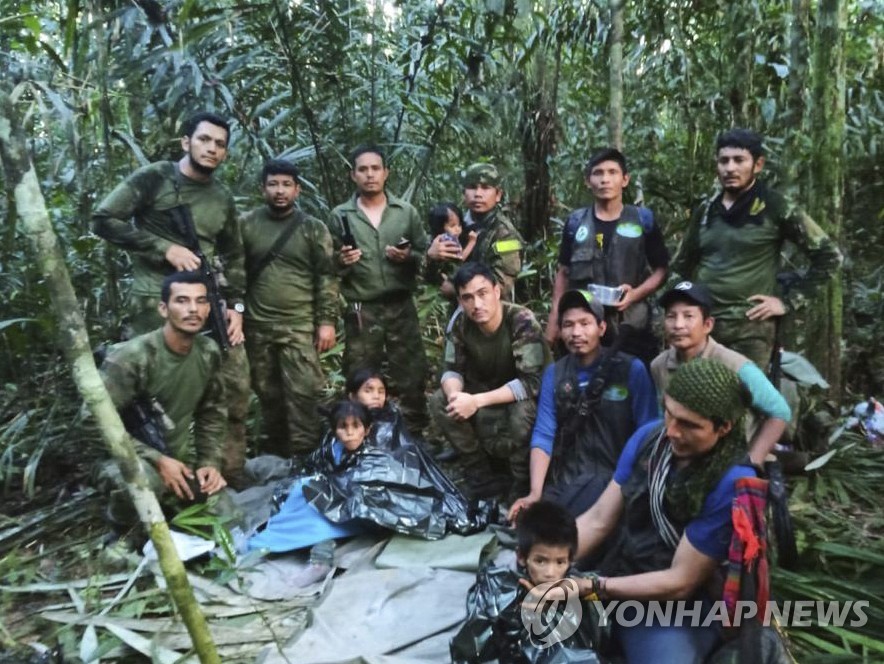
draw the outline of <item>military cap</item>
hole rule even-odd
[[[462,186],[466,187],[484,184],[496,187],[500,187],[502,178],[496,166],[489,163],[476,163],[461,171]]]

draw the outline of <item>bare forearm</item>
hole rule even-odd
[[[532,448],[530,454],[529,466],[530,486],[530,496],[540,499],[545,484],[545,480],[551,460],[550,455],[540,448]]]
[[[516,401],[516,396],[509,386],[505,385],[490,391],[474,394],[478,407],[483,408],[495,405],[511,403]]]
[[[635,296],[635,300],[640,302],[660,288],[666,278],[667,272],[666,268],[661,267],[655,269],[648,278],[634,289]]]
[[[449,397],[454,394],[463,390],[464,385],[462,380],[455,378],[447,378],[441,382],[441,388],[446,397]]]
[[[755,435],[750,444],[749,456],[754,465],[762,466],[766,456],[771,453],[775,445],[781,438],[787,426],[787,422],[778,418],[768,418],[759,426]]]

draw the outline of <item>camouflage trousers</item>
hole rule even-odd
[[[366,367],[381,371],[386,360],[387,374],[391,380],[390,388],[392,393],[399,398],[399,404],[407,427],[412,433],[419,434],[426,428],[428,422],[425,389],[427,365],[417,313],[413,299],[410,295],[394,302],[383,302],[349,303],[344,318],[346,340],[344,356],[344,369],[347,376],[355,369]]]
[[[253,388],[260,399],[263,424],[262,436],[259,447],[262,453],[274,454],[286,458],[311,451],[317,447],[321,431],[321,421],[317,410],[325,381],[312,333],[296,332],[286,325],[264,325],[248,324],[246,328],[246,343]]]
[[[241,485],[246,455],[246,419],[248,414],[250,391],[248,359],[243,344],[230,349],[223,357],[221,372],[224,384],[228,414],[227,430],[221,471],[226,480],[235,488]],[[159,297],[138,296],[130,296],[128,311],[130,323],[134,334],[142,334],[156,329],[162,326],[164,322],[158,311]]]
[[[454,420],[446,413],[447,399],[440,388],[429,398],[430,413],[437,428],[450,443],[460,452],[467,480],[474,485],[481,484],[493,470],[494,462],[504,461],[508,466],[507,471],[511,480],[510,497],[520,497],[529,490],[529,446],[537,411],[537,403],[532,399],[497,405],[479,409],[473,417],[465,421]]]
[[[140,519],[130,496],[121,472],[115,461],[100,462],[94,469],[93,482],[99,492],[108,497],[106,516],[111,523],[118,527],[131,527],[138,523]],[[172,492],[167,489],[155,467],[149,462],[139,459],[140,464],[149,488],[153,491],[167,516],[171,516],[192,504],[188,501],[180,499]],[[226,489],[210,497],[211,505],[208,512],[217,516],[240,517],[230,496]]]
[[[716,319],[712,333],[715,340],[721,344],[745,356],[753,362],[765,373],[768,369],[771,358],[775,337],[775,321],[771,319],[763,321],[738,320]]]

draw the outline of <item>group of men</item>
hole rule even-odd
[[[321,222],[296,207],[302,183],[293,163],[268,160],[260,176],[264,205],[237,218],[231,194],[213,176],[228,154],[230,129],[223,117],[200,112],[183,126],[181,159],[140,167],[101,202],[94,216],[94,232],[131,254],[133,277],[128,321],[137,337],[111,350],[104,375],[118,406],[139,395],[158,399],[165,412],[176,412],[177,392],[187,390],[190,401],[221,403],[222,408],[193,408],[189,422],[176,423],[175,436],[189,437],[191,455],[178,466],[158,463],[157,452],[142,444],[138,450],[171,492],[187,496],[185,481],[209,466],[233,487],[244,485],[245,427],[250,388],[259,396],[264,426],[258,450],[289,456],[312,450],[320,439],[318,407],[324,381],[319,355],[335,346],[343,296],[344,370],[384,366],[408,427],[416,434],[427,432],[430,415],[438,433],[460,454],[468,488],[477,495],[490,491],[508,496],[514,511],[546,494],[554,494],[577,515],[600,495],[630,434],[658,416],[659,402],[646,366],[651,365],[659,391],[675,367],[697,356],[722,358],[754,392],[757,417],[752,430],[752,459],[759,461],[780,435],[789,410],[761,373],[771,353],[773,322],[790,304],[775,295],[780,247],[787,238],[806,251],[812,265],[798,289],[806,295],[827,278],[840,258],[836,248],[807,216],[756,180],[764,164],[760,136],[745,130],[731,130],[717,139],[717,168],[722,191],[696,212],[673,267],[680,275],[694,279],[666,292],[664,327],[671,347],[654,360],[660,348],[652,334],[652,296],[665,282],[670,266],[662,231],[649,210],[622,202],[629,177],[625,156],[610,148],[592,156],[584,173],[594,204],[575,211],[565,224],[546,332],[531,311],[516,303],[515,281],[521,270],[523,241],[502,207],[502,178],[493,164],[476,164],[464,170],[462,180],[468,226],[479,234],[475,248],[452,280],[460,309],[449,326],[438,390],[426,401],[427,364],[414,295],[427,262],[459,261],[459,244],[443,234],[430,240],[416,208],[387,191],[388,166],[381,148],[363,145],[349,159],[356,193]],[[202,267],[208,260],[226,307],[228,348],[223,352],[203,341],[175,345],[175,338],[197,335],[211,285],[181,276]],[[188,208],[199,246],[189,245],[169,220],[178,208]],[[181,380],[176,368],[195,348],[211,359],[200,363],[199,380]],[[603,307],[593,287],[619,288],[620,300]],[[194,462],[192,450],[205,448],[205,433],[216,430],[213,452]],[[550,347],[561,339],[566,353],[552,366]],[[213,426],[208,428],[200,413],[213,411]],[[214,427],[219,411],[227,421]]]

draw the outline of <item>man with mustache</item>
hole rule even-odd
[[[390,378],[409,431],[419,435],[428,423],[425,391],[427,364],[414,296],[427,247],[427,233],[414,206],[386,191],[386,182],[390,173],[382,149],[374,144],[356,147],[350,158],[350,177],[357,188],[354,196],[334,209],[328,224],[332,236],[342,293],[347,304],[344,320],[345,335],[344,374],[349,374],[360,367],[382,367],[386,361]]]
[[[96,234],[128,252],[132,261],[133,281],[127,304],[129,322],[133,334],[144,334],[160,325],[157,295],[164,277],[172,272],[199,269],[200,261],[174,227],[170,210],[179,206],[189,207],[200,246],[215,270],[221,292],[226,300],[227,330],[231,345],[222,362],[227,404],[228,421],[223,460],[223,474],[233,486],[242,486],[246,447],[246,420],[249,396],[248,364],[243,343],[242,320],[245,279],[242,244],[237,225],[233,196],[213,175],[228,155],[230,129],[226,120],[212,113],[200,112],[190,117],[182,127],[181,145],[184,155],[176,161],[156,162],[138,169],[115,188],[99,205],[93,216],[93,229]]]
[[[160,450],[134,438],[136,449],[151,488],[160,500],[173,494],[175,499],[162,501],[174,508],[216,493],[228,485],[220,471],[227,417],[221,371],[222,358],[220,348],[211,339],[200,334],[209,314],[206,284],[199,273],[184,271],[171,273],[162,283],[158,315],[164,322],[162,327],[111,347],[101,367],[101,373],[114,405],[121,410],[137,401],[151,403],[156,426],[162,431],[165,450]],[[110,462],[102,468],[99,484],[111,485],[108,516],[116,525],[128,525],[138,520],[116,463]]]
[[[758,179],[765,164],[762,136],[753,131],[735,128],[719,135],[716,142],[716,168],[721,190],[696,210],[671,268],[685,279],[704,284],[712,295],[711,315],[715,318],[716,341],[747,357],[765,371],[771,359],[775,332],[775,319],[784,315],[812,295],[831,278],[841,259],[838,248],[819,226],[803,211]],[[785,300],[779,292],[776,279],[781,263],[781,251],[786,240],[792,242],[807,256],[810,266]]]
[[[253,387],[260,400],[264,430],[260,446],[262,451],[285,457],[311,452],[319,442],[321,425],[317,408],[325,379],[318,356],[335,345],[335,324],[338,313],[338,285],[334,272],[332,242],[328,229],[321,221],[305,214],[294,206],[301,190],[298,170],[292,163],[282,160],[270,160],[263,166],[261,182],[265,205],[244,215],[240,224],[246,258],[247,280],[245,322],[246,342]]]

